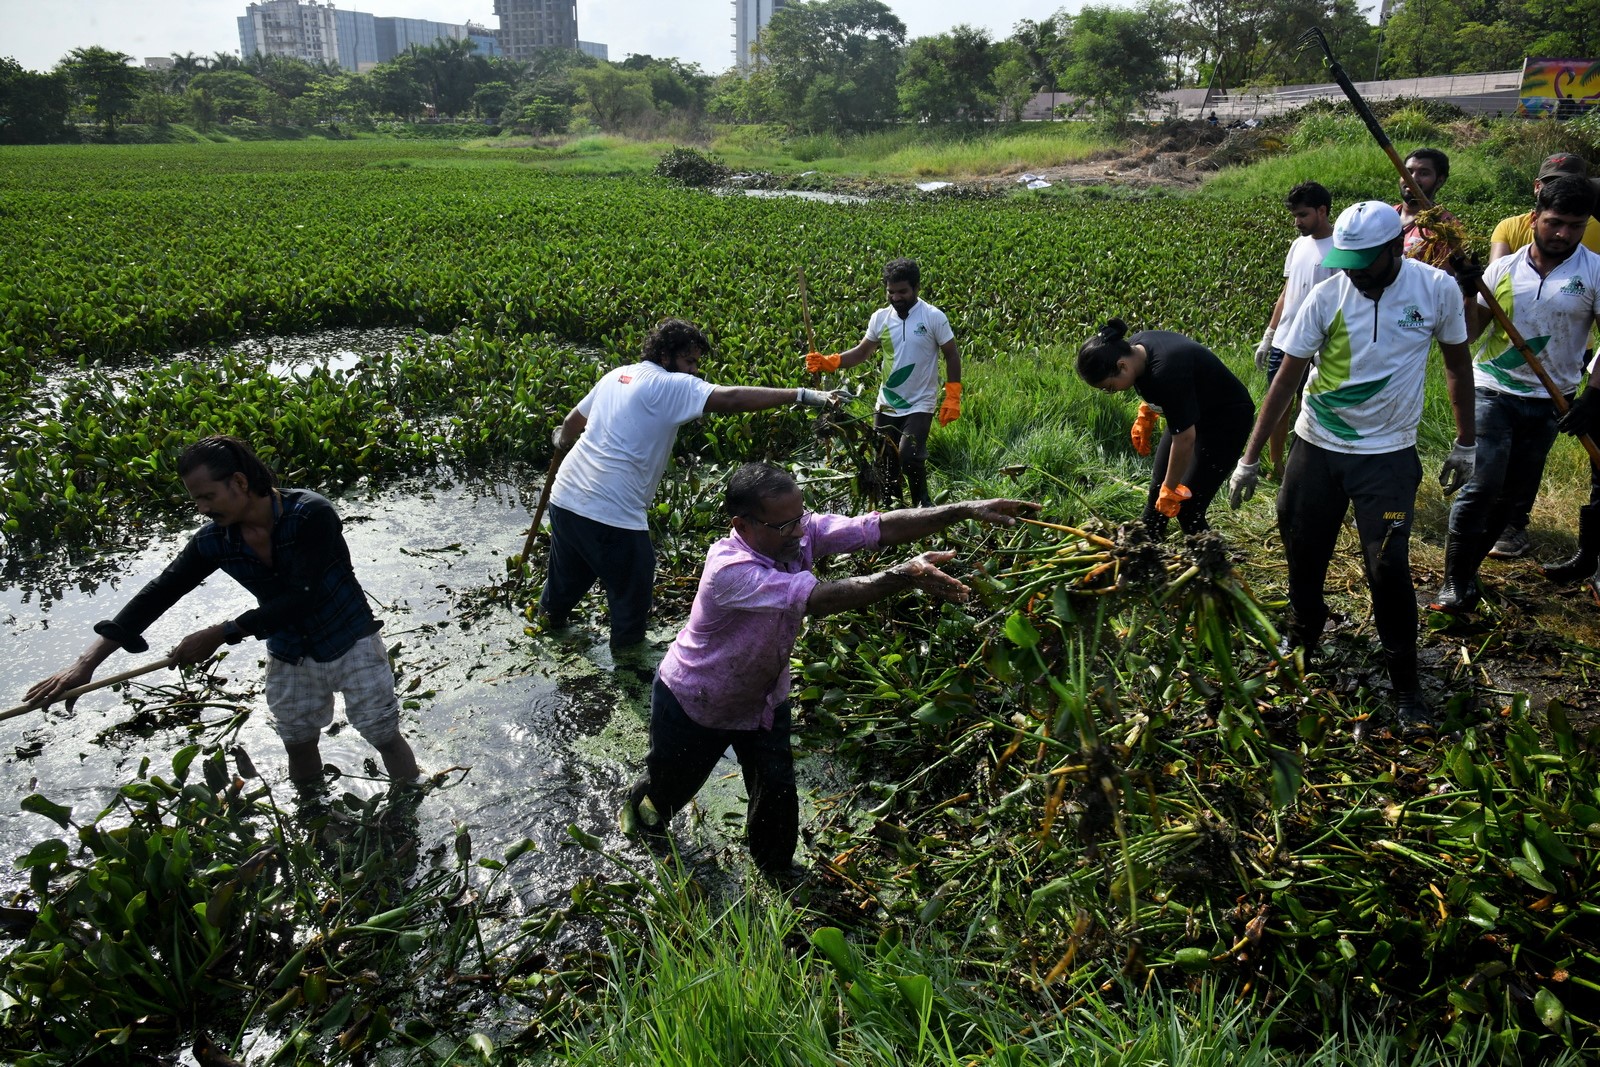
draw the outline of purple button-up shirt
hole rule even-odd
[[[755,551],[735,532],[714,544],[708,553],[688,623],[678,635],[659,667],[660,677],[692,720],[710,729],[771,729],[775,709],[788,698],[790,682],[789,659],[804,618],[809,595],[820,581],[810,571],[816,557],[878,547],[880,534],[878,513],[857,517],[818,513],[806,516],[798,558],[783,564]]]

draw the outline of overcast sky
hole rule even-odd
[[[142,58],[180,53],[239,52],[236,18],[244,13],[249,0],[5,0],[0,0],[0,56],[9,56],[30,70],[50,70],[71,48],[98,45]],[[717,74],[732,65],[732,4],[726,0],[577,0],[580,38],[607,44],[614,62],[633,52],[677,57]],[[961,22],[987,27],[997,39],[1009,36],[1015,23],[1025,18],[1041,19],[1064,5],[1075,11],[1081,0],[985,0],[889,0],[889,5],[906,24],[911,37],[941,33]],[[386,16],[423,18],[452,23],[471,21],[494,28],[493,0],[336,0],[336,7]]]

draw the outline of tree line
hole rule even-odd
[[[47,143],[78,138],[76,122],[98,123],[106,137],[115,138],[118,125],[130,121],[161,126],[180,121],[205,131],[218,124],[299,127],[343,125],[366,129],[379,120],[459,119],[508,126],[535,134],[564,132],[576,121],[608,128],[670,119],[694,123],[702,116],[712,79],[692,64],[637,54],[616,65],[567,49],[541,49],[529,63],[479,55],[470,40],[443,39],[429,46],[414,46],[394,59],[361,73],[278,55],[174,54],[169,69],[135,67],[131,56],[97,46],[74,49],[49,72],[31,72],[10,58],[0,57],[0,143]]]
[[[1149,104],[1158,92],[1188,86],[1223,90],[1326,81],[1319,54],[1297,46],[1308,26],[1319,25],[1353,75],[1392,78],[1517,68],[1528,55],[1600,59],[1600,20],[1593,17],[1593,0],[1394,0],[1380,26],[1369,23],[1355,0],[1141,0],[1130,6],[1095,4],[1019,22],[1004,40],[969,25],[909,40],[904,23],[881,0],[814,0],[781,8],[761,36],[748,76],[732,70],[714,78],[696,65],[643,54],[610,64],[567,49],[545,49],[528,62],[478,55],[471,41],[441,40],[359,73],[278,56],[176,55],[166,71],[133,67],[131,57],[99,47],[76,48],[49,72],[26,71],[15,60],[0,58],[0,144],[74,139],[77,121],[95,122],[113,137],[120,122],[301,126],[435,118],[471,119],[536,134],[566,132],[575,125],[647,133],[717,121],[780,123],[796,130],[850,130],[904,121],[930,123],[1016,119],[1036,92],[1064,93],[1069,113],[1123,115]]]

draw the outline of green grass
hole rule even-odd
[[[1112,148],[1111,140],[1082,123],[930,131],[914,127],[860,135],[817,134],[788,136],[772,127],[743,126],[721,129],[706,146],[734,170],[795,174],[812,170],[836,177],[854,177],[914,179],[930,177],[958,178],[1010,173],[1080,161]],[[474,142],[473,148],[490,150],[511,148],[526,154],[524,158],[556,173],[579,175],[647,174],[661,156],[679,142],[663,138],[636,139],[610,134],[586,134],[577,138],[499,139]]]
[[[1154,992],[1066,981],[1042,991],[1028,983],[973,981],[959,946],[914,933],[854,946],[863,970],[848,982],[817,951],[817,931],[829,921],[803,904],[796,908],[766,890],[722,900],[708,899],[701,887],[664,867],[640,921],[611,932],[606,977],[596,1008],[556,1033],[551,1061],[583,1067],[678,1067],[765,1065],[799,1067],[969,1067],[973,1065],[1119,1067],[1469,1067],[1502,1062],[1488,1032],[1463,1025],[1451,1044],[1394,1033],[1379,1022],[1349,1019],[1324,1041],[1294,1030],[1250,997],[1226,992],[1214,981],[1201,978],[1189,990]],[[1555,1067],[1579,1062],[1568,1052],[1548,1061]]]

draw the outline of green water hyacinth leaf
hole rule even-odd
[[[583,848],[590,851],[600,851],[603,847],[603,842],[599,837],[584,830],[576,824],[570,824],[567,830],[569,836]]]
[[[1561,1000],[1547,988],[1540,988],[1535,995],[1534,1000],[1535,1009],[1541,1022],[1553,1032],[1559,1032],[1563,1029],[1566,1019],[1565,1009]]]
[[[1015,612],[1007,620],[1005,627],[1005,635],[1014,644],[1021,648],[1030,649],[1036,647],[1041,639],[1041,635],[1028,618],[1022,612]]]
[[[21,810],[43,816],[55,822],[64,830],[71,826],[71,808],[57,804],[38,794],[33,794],[24,798],[20,803]]]
[[[811,942],[846,980],[854,980],[860,972],[861,961],[854,948],[849,943],[840,929],[832,927],[822,927],[812,933]]]
[[[1508,861],[1508,866],[1524,881],[1535,888],[1547,893],[1554,893],[1556,889],[1543,875],[1540,870],[1526,859],[1518,856]]]

